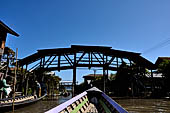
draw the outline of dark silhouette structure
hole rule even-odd
[[[155,67],[154,64],[144,58],[138,53],[123,51],[112,49],[111,47],[95,46],[88,46],[72,45],[71,48],[67,48],[49,49],[38,50],[37,52],[25,58],[21,59],[18,63],[19,67],[25,68],[27,69],[29,64],[31,66],[28,70],[36,72],[51,71],[58,70],[58,71],[70,69],[73,69],[73,93],[75,88],[76,82],[76,71],[77,67],[89,67],[87,68],[96,67],[101,67],[103,68],[104,82],[104,89],[103,89],[105,92],[105,82],[107,82],[108,74],[108,70],[118,71],[121,64],[125,62],[130,67],[135,64],[135,65],[138,69],[138,71],[145,70],[146,68],[152,71]],[[38,63],[33,66],[30,64],[34,63],[34,62]]]
[[[3,90],[0,91],[0,99],[3,96],[7,96],[5,95],[4,95],[7,89],[3,86],[6,86],[2,84],[2,83],[6,84],[6,78],[8,74],[12,74],[10,73],[9,72],[10,68],[10,64],[14,58],[15,52],[11,49],[10,48],[5,46],[7,37],[7,34],[11,34],[18,37],[19,35],[5,24],[0,20],[0,82],[2,82],[0,85],[0,87],[4,87]],[[9,89],[9,86],[8,87]]]
[[[3,54],[5,47],[6,40],[7,36],[8,33],[18,37],[19,35],[5,24],[0,20],[0,59]]]

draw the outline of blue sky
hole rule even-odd
[[[142,56],[154,63],[158,56],[170,56],[170,12],[170,0],[12,0],[1,0],[0,3],[1,4],[0,11],[0,19],[18,33],[20,34],[20,37],[16,38],[10,35],[8,35],[9,40],[7,41],[7,45],[14,49],[19,48],[19,58],[23,58],[31,54],[35,53],[37,49],[53,48],[64,47],[69,47],[74,44],[83,45],[88,45],[109,46],[114,49],[125,50],[135,52],[142,53]],[[62,72],[57,74],[65,79],[72,79],[67,77],[72,71]],[[88,71],[87,73],[80,71],[80,75],[92,73],[94,71]],[[151,51],[144,53],[146,51],[152,47]],[[77,78],[81,81],[80,78],[80,77]]]

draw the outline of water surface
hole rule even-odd
[[[43,101],[39,101],[33,104],[26,106],[22,108],[17,109],[16,108],[15,113],[44,113],[44,112],[49,110],[66,101],[70,99],[71,97],[71,95],[67,97],[59,96],[58,99],[44,101],[43,99]],[[14,113],[11,111],[7,112],[4,113]]]
[[[170,113],[170,100],[168,99],[115,99],[115,101],[121,105],[123,107],[130,113]]]
[[[115,101],[121,105],[123,107],[130,113],[170,113],[170,100],[166,99],[115,99]],[[15,110],[15,113],[43,113],[48,110],[66,101],[71,98],[71,96],[67,97],[62,97],[61,95],[58,99],[45,101],[40,101],[34,104],[27,106],[26,107]],[[7,113],[13,113],[11,112],[4,112]]]

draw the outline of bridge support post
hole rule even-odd
[[[75,91],[76,83],[76,67],[74,67],[73,70],[73,82],[72,93],[72,97],[76,96],[75,95]]]
[[[105,94],[107,85],[108,81],[108,68],[104,67],[103,68],[103,91]]]
[[[151,85],[152,91],[153,92],[154,92],[154,88],[155,86],[153,76],[153,70],[151,68],[151,77],[152,85],[151,83],[152,87]]]
[[[28,85],[29,75],[27,73],[28,64],[26,65],[25,74],[25,78],[26,76],[25,81],[24,94],[27,95],[28,86],[29,84]]]
[[[105,79],[106,77],[104,76],[106,76],[105,72],[105,68],[103,66],[103,91],[105,94],[105,83],[106,85],[105,81],[106,83]]]
[[[74,58],[73,71],[73,84],[72,93],[72,97],[76,96],[75,95],[75,91],[76,83],[76,53],[74,53]]]

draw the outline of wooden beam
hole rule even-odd
[[[30,70],[34,69],[34,68],[36,69],[40,67],[40,65],[39,64],[41,64],[39,62],[29,69]],[[35,67],[36,67],[36,68]]]
[[[116,57],[117,65],[117,69],[119,66],[118,61],[118,57]]]
[[[90,68],[91,62],[91,57],[90,53],[91,55],[90,51],[88,54],[89,63],[89,67],[88,67],[90,70],[91,66]]]
[[[53,58],[47,66],[46,68],[48,68],[49,64],[50,66],[51,64],[54,60],[56,57],[55,55]]]
[[[79,59],[78,58],[77,65],[79,63],[86,53],[87,52],[83,52],[83,53]]]
[[[72,60],[68,55],[69,54],[65,54],[66,56],[72,64],[74,64]]]
[[[73,66],[63,66],[61,67],[52,67],[46,68],[42,68],[43,71],[48,71],[61,70],[73,69]]]
[[[61,56],[58,56],[58,70],[60,73],[60,64]]]
[[[103,66],[103,91],[105,94],[105,68]]]
[[[43,69],[45,65],[45,55],[43,58]]]
[[[40,69],[42,66],[42,58],[41,56],[40,63]]]
[[[94,57],[95,55],[95,57],[100,64],[103,64],[101,62],[94,53],[92,53]]]
[[[73,72],[73,96],[72,94],[73,98],[75,96],[75,92],[76,82],[76,53],[74,53],[74,59]]]
[[[48,61],[45,61],[44,65],[48,64],[46,63],[49,62],[49,60],[50,60],[52,56],[51,56],[46,60]]]
[[[73,63],[69,57],[65,54],[63,55],[64,57],[72,67]],[[70,60],[69,61],[69,59],[70,59]]]
[[[102,58],[104,62],[104,56],[103,58],[104,54],[103,53],[103,57],[99,52],[98,54],[101,58],[101,60]]]

